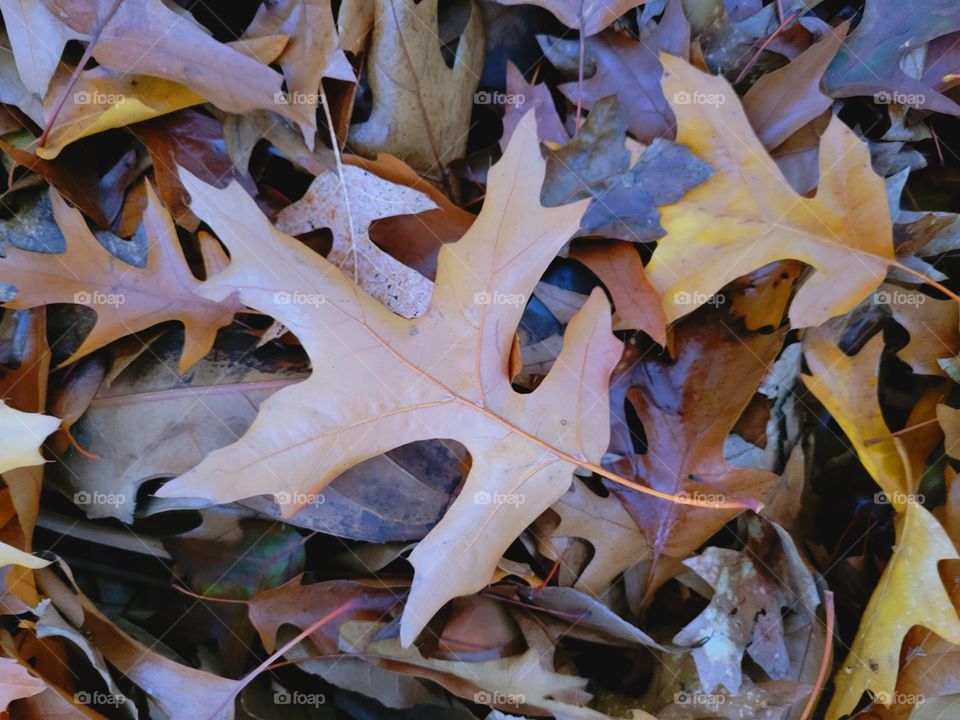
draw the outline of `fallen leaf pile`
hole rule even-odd
[[[552,717],[562,720],[920,720],[960,717],[960,153],[960,9],[950,2],[750,0],[275,0],[246,3],[145,0],[0,0],[3,29],[0,63],[0,268],[0,713],[4,718],[486,720]]]

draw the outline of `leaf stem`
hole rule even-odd
[[[947,288],[939,282],[908,266],[894,259],[886,261],[892,266],[919,279],[925,284],[937,290],[946,295],[953,300],[960,303],[960,296]]]
[[[938,419],[934,417],[916,424],[909,426],[888,434],[864,440],[864,445],[868,447],[886,440],[892,439],[909,433],[926,426],[937,423]]]
[[[262,672],[270,667],[275,661],[300,642],[322,626],[355,606],[359,598],[352,598],[333,611],[320,618],[302,631],[295,637],[272,654],[249,673],[238,681],[236,687],[226,700],[214,711],[211,718],[219,718],[230,704],[235,701],[240,692]]]

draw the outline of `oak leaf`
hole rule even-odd
[[[597,102],[577,136],[558,149],[547,151],[547,175],[542,195],[545,205],[555,205],[589,197],[592,202],[582,221],[578,235],[614,238],[635,242],[655,240],[664,234],[657,207],[677,202],[691,188],[708,178],[712,171],[709,165],[698,158],[686,147],[658,138],[634,162],[625,144],[627,125],[616,98],[608,97]]]
[[[91,232],[80,212],[70,206],[51,188],[50,195],[54,216],[66,239],[66,251],[59,254],[32,252],[10,247],[5,258],[0,258],[0,281],[14,284],[19,292],[6,307],[27,308],[53,303],[75,303],[89,306],[97,312],[97,322],[87,337],[66,362],[71,362],[96,350],[119,338],[165,321],[176,320],[183,323],[186,331],[180,369],[182,373],[208,352],[218,329],[232,322],[234,307],[213,302],[193,294],[200,283],[190,272],[170,217],[148,185],[148,201],[144,216],[148,250],[146,266],[142,268],[124,264],[109,253]]]
[[[439,38],[438,0],[375,0],[350,0],[341,7],[339,15],[341,38],[345,49],[356,53],[363,48],[362,39],[370,38],[367,54],[368,78],[373,97],[373,111],[367,121],[350,126],[349,144],[365,153],[388,152],[406,161],[418,171],[436,177],[445,164],[462,156],[466,149],[474,93],[483,65],[483,27],[478,6],[470,2],[468,19],[457,44],[452,65],[448,66],[442,54]]]
[[[16,468],[41,464],[45,461],[39,452],[39,447],[45,438],[59,426],[60,422],[57,418],[35,413],[25,413],[10,407],[0,399],[0,474]]]
[[[857,95],[874,95],[880,103],[896,102],[918,108],[956,115],[960,114],[960,105],[934,89],[934,82],[924,78],[916,79],[901,66],[908,54],[935,39],[960,30],[960,21],[955,12],[956,7],[952,0],[930,0],[919,7],[887,0],[868,0],[859,24],[840,48],[825,77],[826,91],[835,98]]]
[[[729,281],[777,260],[796,259],[813,266],[815,271],[797,292],[789,312],[793,326],[812,326],[850,310],[881,283],[894,259],[891,222],[882,179],[871,170],[868,147],[837,117],[832,118],[820,142],[820,179],[816,197],[808,199],[796,194],[756,137],[731,86],[724,78],[710,76],[677,59],[663,54],[665,95],[671,99],[678,121],[677,143],[686,144],[717,171],[707,180],[691,190],[676,204],[661,208],[661,223],[668,233],[660,240],[647,269],[648,278],[662,296],[668,321],[673,320],[704,304]]]
[[[707,547],[701,555],[685,560],[684,564],[705,580],[715,590],[708,607],[674,637],[674,642],[682,646],[690,646],[704,690],[710,694],[721,684],[734,695],[739,691],[742,681],[741,661],[745,650],[773,679],[786,679],[789,662],[781,617],[781,608],[791,604],[774,581],[756,565],[748,554],[725,548]]]
[[[401,641],[408,646],[430,618],[448,599],[484,588],[504,550],[527,525],[565,493],[577,465],[596,467],[609,439],[607,384],[623,345],[611,334],[609,304],[598,289],[567,327],[564,347],[551,373],[532,394],[518,395],[511,387],[508,369],[515,333],[526,299],[544,270],[578,226],[586,202],[546,209],[538,201],[545,172],[530,114],[499,163],[492,167],[482,212],[463,238],[441,249],[433,301],[425,316],[411,320],[399,317],[358,288],[332,264],[274,228],[237,184],[217,191],[184,172],[181,177],[194,199],[192,207],[226,242],[233,256],[229,268],[206,283],[200,293],[221,299],[235,292],[244,303],[269,313],[299,337],[315,369],[308,381],[280,391],[264,403],[250,431],[239,442],[209,455],[198,467],[160,488],[160,497],[201,497],[221,503],[259,494],[288,492],[284,515],[293,515],[318,491],[350,466],[408,442],[446,437],[462,442],[472,454],[473,466],[460,494],[442,520],[409,556],[416,574],[401,624]],[[278,293],[286,293],[292,302],[278,302]]]
[[[630,466],[633,475],[659,491],[719,504],[734,495],[762,498],[776,477],[768,471],[731,466],[724,457],[723,443],[779,351],[782,334],[739,333],[730,328],[727,316],[704,310],[680,323],[674,331],[674,361],[651,354],[642,357],[636,344],[630,343],[621,365],[623,372],[614,378],[611,396],[625,397],[633,408],[644,430],[647,452],[624,455],[614,466]],[[650,542],[655,563],[663,556],[686,557],[736,514],[736,509],[672,504],[668,506],[627,488],[615,486],[610,489],[619,496]],[[614,432],[622,437],[626,423],[622,407],[615,407]]]
[[[762,76],[743,97],[743,107],[760,140],[766,148],[772,150],[830,107],[833,101],[822,92],[820,86],[823,75],[844,39],[849,23],[843,23],[792,61],[780,69]]]
[[[913,625],[927,627],[949,643],[960,644],[960,619],[940,576],[937,564],[942,560],[956,560],[960,558],[949,537],[932,515],[921,505],[911,500],[897,517],[898,527],[896,548],[863,614],[859,629],[848,656],[835,677],[836,691],[826,715],[827,720],[834,720],[853,711],[864,690],[879,698],[894,698],[903,638]]]
[[[189,17],[185,18],[159,0],[130,0],[116,4],[103,0],[85,0],[81,1],[45,0],[44,4],[61,21],[94,45],[93,56],[101,65],[126,75],[140,75],[184,85],[202,99],[206,99],[225,111],[238,113],[262,109],[273,110],[297,122],[310,124],[311,116],[306,105],[277,103],[276,98],[281,91],[283,77],[269,66],[238,48],[221,43],[209,35],[205,29]],[[55,147],[50,149],[38,148],[38,155],[49,159],[60,150]]]
[[[43,464],[44,460],[39,451],[40,446],[46,437],[56,429],[60,422],[57,418],[37,413],[22,412],[11,407],[0,399],[0,475],[15,469]],[[0,541],[0,567],[13,564],[32,569],[36,569],[46,566],[48,562]]]
[[[596,68],[595,73],[582,82],[576,81],[560,85],[560,89],[573,104],[579,103],[591,110],[598,101],[615,94],[627,120],[630,132],[640,141],[649,143],[656,138],[672,136],[675,125],[673,114],[658,81],[662,68],[657,52],[662,51],[686,56],[688,51],[689,27],[679,2],[671,2],[659,24],[650,29],[645,27],[638,42],[624,33],[608,30],[585,41],[585,52]]]
[[[911,433],[911,442],[906,443],[902,437],[893,436],[883,416],[877,393],[878,377],[883,346],[882,334],[875,335],[852,357],[845,354],[832,338],[830,330],[825,327],[806,330],[804,338],[804,355],[811,374],[801,376],[808,389],[832,415],[849,439],[861,462],[895,508],[901,509],[908,495],[917,491],[928,453],[939,443],[940,429],[930,423],[937,414],[937,402],[943,390],[934,388],[917,402],[907,421],[908,426],[920,424],[920,429]]]
[[[369,238],[369,226],[379,218],[424,212],[438,208],[423,192],[393,183],[359,167],[344,166],[340,176],[333,172],[326,172],[316,177],[300,200],[284,209],[276,218],[277,229],[290,235],[300,235],[322,228],[329,228],[334,236],[328,259],[370,294],[382,302],[392,311],[409,318],[422,314],[429,305],[434,284],[414,269],[405,265],[376,246]]]

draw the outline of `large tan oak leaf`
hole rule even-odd
[[[717,170],[711,177],[690,191],[677,203],[661,209],[661,223],[666,231],[646,268],[648,279],[662,297],[668,322],[694,310],[729,282],[777,260],[792,259],[808,263],[814,270],[797,293],[789,312],[794,327],[815,326],[854,307],[884,280],[889,265],[895,264],[890,216],[882,180],[871,168],[868,147],[835,116],[821,138],[819,159],[820,177],[816,197],[806,199],[795,192],[754,133],[733,89],[724,78],[707,75],[677,58],[663,55],[663,90],[678,120],[677,139]]]
[[[195,213],[209,224],[231,250],[232,264],[201,287],[200,294],[221,299],[236,291],[241,301],[275,317],[299,337],[315,368],[309,380],[282,390],[263,403],[252,427],[239,441],[208,456],[200,465],[159,489],[162,497],[200,497],[222,503],[260,494],[291,493],[283,514],[292,517],[309,498],[353,465],[409,442],[438,438],[455,439],[469,448],[473,464],[460,494],[441,521],[411,553],[415,577],[401,623],[401,641],[408,647],[433,614],[451,598],[480,591],[489,581],[502,554],[523,529],[567,491],[577,464],[596,465],[609,441],[608,382],[623,345],[612,335],[609,304],[598,289],[568,325],[564,346],[552,371],[533,393],[522,395],[512,390],[508,369],[515,331],[527,298],[554,256],[577,229],[588,201],[550,209],[539,202],[545,170],[530,112],[499,163],[491,168],[483,211],[463,238],[441,249],[433,300],[424,316],[411,320],[394,315],[323,258],[272,226],[239,184],[218,191],[181,170]]]

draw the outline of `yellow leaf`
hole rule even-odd
[[[797,195],[755,135],[735,93],[725,78],[704,74],[680,59],[664,55],[663,89],[678,119],[677,143],[685,144],[717,170],[710,178],[687,193],[680,202],[661,209],[662,226],[666,230],[647,268],[648,278],[661,295],[668,320],[673,320],[704,304],[731,280],[778,260],[795,259],[811,265],[815,271],[797,292],[789,313],[793,326],[814,326],[851,309],[882,282],[894,257],[891,222],[882,179],[871,170],[868,147],[836,117],[832,118],[820,142],[820,184],[815,199]]]
[[[36,149],[37,155],[44,159],[53,159],[68,145],[80,139],[108,130],[132,124],[205,102],[204,98],[182,84],[160,78],[119,74],[101,67],[82,74],[59,114],[44,146]],[[49,96],[57,101],[60,96],[59,92],[52,92]]]
[[[868,604],[849,655],[835,677],[836,692],[827,712],[827,720],[833,720],[853,710],[864,691],[870,691],[878,702],[894,697],[902,642],[905,635],[912,626],[919,625],[928,628],[944,639],[955,644],[960,643],[960,620],[938,572],[938,561],[960,558],[945,531],[922,505],[909,500],[904,512],[898,515],[897,547]]]
[[[56,116],[44,146],[36,148],[37,156],[48,160],[56,157],[67,145],[94,134],[144,121],[188,107],[207,102],[206,98],[186,85],[170,79],[126,72],[122,73],[102,66],[81,73],[74,85],[70,85],[72,74],[63,67],[52,82],[46,101],[45,116],[49,122],[54,111],[59,105],[63,92],[69,90],[69,94]],[[271,35],[265,37],[231,43],[225,46],[246,56],[254,56],[266,63],[276,58],[285,48],[287,37],[282,35]],[[276,107],[281,110],[287,106],[280,104]]]
[[[857,354],[851,357],[841,351],[826,328],[808,329],[804,336],[804,356],[813,375],[801,375],[806,386],[831,414],[848,437],[863,465],[895,506],[901,506],[907,494],[913,492],[904,461],[901,444],[891,437],[869,445],[865,441],[890,435],[890,430],[882,416],[877,394],[879,362],[883,347],[882,333],[871,338]]]

